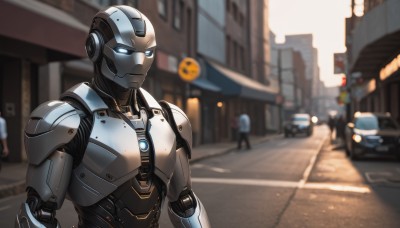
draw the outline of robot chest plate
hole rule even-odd
[[[124,120],[107,116],[102,116],[95,112],[95,119],[87,148],[81,164],[97,176],[103,179],[118,185],[138,174],[138,168],[142,165],[141,150],[143,151],[143,137],[139,137],[135,130],[127,123]],[[150,160],[153,164],[155,174],[159,176],[163,181],[168,182],[172,174],[175,161],[175,149],[176,143],[175,134],[168,123],[161,114],[148,120],[147,128],[147,132],[145,140],[148,144],[151,156]]]
[[[80,164],[74,169],[69,186],[68,197],[77,204],[83,206],[92,205],[113,192],[120,186],[138,175],[142,162],[141,152],[138,141],[144,138],[139,138],[135,130],[128,124],[124,120],[94,113],[94,121],[88,144],[83,158]],[[151,156],[150,160],[152,168],[151,172],[153,172],[167,187],[174,171],[176,160],[176,137],[171,127],[162,115],[156,115],[147,120],[147,127],[145,137],[148,143]]]

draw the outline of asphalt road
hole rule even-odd
[[[252,150],[235,151],[225,155],[204,160],[192,165],[192,171],[193,189],[200,198],[206,208],[212,227],[400,227],[400,163],[392,158],[368,158],[355,162],[350,161],[345,155],[339,144],[325,141],[328,131],[326,127],[318,127],[312,137],[299,136],[295,138],[281,139],[254,146]],[[0,200],[0,227],[13,227],[13,220],[21,202],[25,200],[24,194]],[[73,208],[70,202],[66,201],[57,215],[63,227],[70,227],[76,223],[77,219]],[[165,209],[160,220],[161,227],[171,227]]]

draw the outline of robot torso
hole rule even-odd
[[[148,102],[147,109],[141,109],[139,115],[132,115],[128,107],[123,117],[113,115],[100,100],[94,102],[92,97],[96,97],[93,90],[84,83],[68,91],[66,96],[81,97],[80,102],[87,102],[83,105],[92,109],[93,124],[87,146],[81,162],[73,170],[68,191],[68,196],[73,202],[80,218],[80,226],[91,226],[85,222],[98,220],[99,224],[103,220],[114,227],[156,227],[160,212],[161,204],[165,196],[169,181],[172,175],[176,157],[176,135],[169,124],[162,114],[161,108],[155,100]],[[85,101],[83,94],[91,94],[91,100]],[[155,99],[146,95],[145,99]],[[95,216],[102,217],[96,220]]]

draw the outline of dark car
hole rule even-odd
[[[313,132],[313,125],[310,114],[303,114],[297,113],[299,114],[293,114],[291,117],[290,121],[285,124],[284,133],[285,137],[293,136],[294,137],[298,134],[306,134],[307,136],[311,136]]]
[[[345,131],[345,142],[346,152],[352,160],[354,160],[366,154],[371,154],[386,155],[391,154],[397,156],[400,160],[400,126],[391,118],[390,114],[386,114],[372,113],[368,112],[364,113],[357,112],[354,116],[353,121],[347,124]]]

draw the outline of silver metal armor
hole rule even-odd
[[[50,101],[41,105],[33,111],[25,129],[25,143],[29,164],[27,175],[27,198],[16,218],[16,227],[60,227],[55,216],[56,210],[61,207],[65,198],[72,200],[79,218],[78,227],[157,227],[163,200],[168,199],[168,211],[171,221],[175,227],[210,227],[205,208],[191,189],[189,159],[191,155],[192,141],[192,133],[189,120],[181,109],[165,101],[158,102],[145,90],[140,88],[152,63],[156,44],[154,30],[149,20],[136,9],[125,6],[114,6],[95,15],[86,46],[89,58],[94,62],[95,74],[92,83],[80,83],[62,94],[59,101]]]

